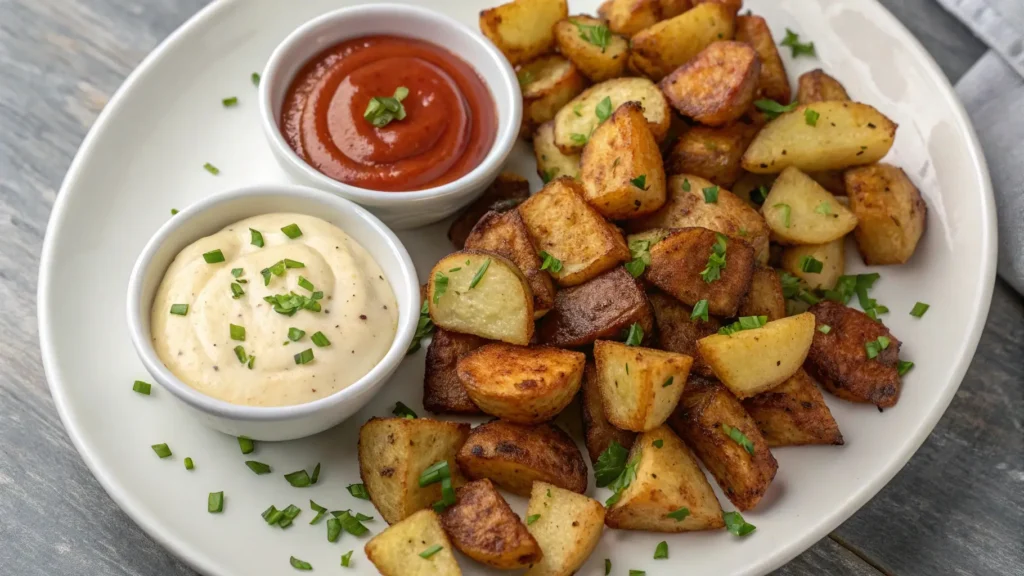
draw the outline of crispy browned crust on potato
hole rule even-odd
[[[456,548],[471,558],[486,565],[501,569],[512,569],[525,568],[539,560],[543,556],[538,543],[488,478],[468,483],[457,490],[457,503],[447,508],[441,515],[442,526]]]
[[[777,274],[771,267],[756,266],[754,270],[750,289],[740,305],[738,316],[767,316],[769,321],[781,319],[786,316],[786,304],[780,281]]]
[[[554,36],[552,30],[555,23],[568,16],[568,8],[566,0],[515,0],[481,11],[479,15],[479,29],[502,52],[512,65],[520,64],[550,51],[554,46]]]
[[[589,83],[578,67],[570,60],[560,55],[551,54],[539,57],[523,64],[517,69],[517,76],[520,80],[523,97],[523,117],[521,135],[527,136],[543,123],[550,121],[563,106],[583,91]]]
[[[758,127],[738,122],[719,128],[695,126],[681,135],[672,148],[665,162],[665,170],[669,175],[684,174],[692,174],[706,179],[717,185],[730,189],[743,173],[741,159],[747,147],[756,134]]]
[[[749,109],[754,100],[761,71],[761,64],[756,52],[751,46],[740,42],[724,41],[712,43],[689,62],[675,70],[660,82],[659,86],[668,101],[676,110],[702,124],[713,126],[720,126],[737,120]]]
[[[757,91],[758,97],[770,99],[780,103],[787,104],[791,101],[792,92],[786,71],[770,29],[763,17],[752,15],[745,15],[736,17],[736,40],[748,44],[754,48],[758,55],[761,63],[761,68]]]
[[[742,403],[750,415],[757,423],[768,445],[773,447],[778,446],[817,444],[842,445],[844,441],[838,426],[814,381],[810,378],[804,370],[800,370],[785,382],[768,391],[746,399]]]
[[[658,0],[611,0],[600,7],[604,10],[599,14],[608,21],[608,27],[614,33],[629,37],[646,28],[650,27],[661,19],[661,8]]]
[[[713,43],[724,40],[732,40],[734,36],[735,12],[729,7],[715,3],[703,3],[672,18],[663,20],[636,33],[631,39],[631,52],[628,68],[638,75],[644,75],[655,81],[661,80],[675,70],[691,61],[703,50]]]
[[[847,196],[846,185],[844,179],[844,171],[840,170],[826,170],[806,173],[808,176],[824,188],[834,195],[843,196]]]
[[[539,343],[562,347],[576,348],[588,345],[599,339],[623,339],[633,323],[639,323],[644,330],[645,338],[651,334],[653,327],[653,317],[648,300],[641,286],[621,265],[581,285],[557,291],[553,308],[540,322],[537,334]]]
[[[659,347],[668,351],[689,355],[694,359],[690,372],[712,378],[714,374],[709,365],[702,359],[697,345],[697,341],[718,331],[721,326],[720,320],[710,315],[708,321],[691,319],[692,309],[675,298],[661,292],[655,292],[648,295],[654,312]]]
[[[490,211],[503,212],[511,210],[527,199],[530,195],[528,180],[516,174],[504,171],[483,193],[480,197],[464,210],[452,223],[448,232],[448,237],[454,247],[458,250],[465,248],[465,242],[473,228],[483,215]]]
[[[586,365],[583,385],[581,390],[582,414],[585,442],[592,464],[596,464],[597,460],[613,441],[627,449],[631,447],[636,437],[636,433],[617,428],[609,422],[605,413],[603,399],[601,394],[595,365],[593,361],[589,361]]]
[[[551,276],[540,270],[542,262],[533,246],[527,229],[518,210],[511,210],[505,213],[489,212],[480,219],[465,242],[465,248],[489,251],[505,257],[514,263],[527,279],[533,295],[535,316],[543,316],[553,305],[555,290]]]
[[[583,75],[594,83],[623,76],[628,62],[629,48],[628,40],[614,34],[610,35],[607,45],[603,47],[591,43],[581,35],[580,26],[601,26],[606,24],[600,20],[587,16],[575,15],[557,23],[554,28],[555,39],[560,53],[573,62]]]
[[[436,328],[431,342],[427,350],[423,400],[424,407],[427,411],[437,414],[482,414],[481,410],[471,401],[456,372],[457,360],[466,354],[486,344],[487,340],[474,335],[462,334],[440,328]]]
[[[756,423],[745,410],[740,402],[720,383],[699,377],[690,377],[676,412],[669,418],[669,425],[694,451],[714,477],[730,501],[740,510],[749,510],[755,507],[766,491],[777,471],[778,465]],[[723,424],[738,429],[755,447],[752,455],[723,430]]]
[[[824,300],[807,310],[815,315],[816,325],[813,341],[804,366],[805,370],[827,390],[840,398],[856,402],[871,403],[881,408],[893,407],[899,399],[901,382],[898,372],[899,351],[901,343],[888,329],[885,325],[872,319],[864,313],[834,301]],[[876,340],[880,337],[889,338],[889,345],[872,360],[867,357],[866,344]],[[827,335],[819,328],[824,325],[831,326]]]
[[[532,426],[520,425],[498,420],[475,427],[455,457],[459,467],[470,479],[487,478],[499,486],[517,495],[528,496],[533,482],[542,481],[582,494],[587,490],[588,469],[575,442],[560,428],[548,423]]]
[[[844,175],[849,198],[850,210],[857,216],[858,224],[854,234],[858,249],[865,263],[869,265],[903,264],[909,260],[926,228],[927,216],[927,206],[918,189],[901,168],[883,163],[847,170]]]
[[[696,6],[702,4],[715,4],[720,5],[728,9],[734,14],[738,13],[742,8],[743,4],[743,0],[694,0],[693,4]]]
[[[800,105],[825,101],[839,101],[850,100],[849,95],[841,83],[820,69],[815,69],[801,75],[798,80],[797,100]]]
[[[693,4],[690,0],[659,0],[660,14],[661,20],[673,18],[692,8]]]

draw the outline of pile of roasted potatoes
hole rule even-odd
[[[794,100],[777,39],[759,15],[740,14],[741,0],[607,0],[596,16],[570,16],[565,0],[517,0],[480,13],[480,28],[518,70],[525,107],[522,135],[532,141],[543,188],[531,196],[526,179],[506,173],[451,225],[449,237],[457,251],[438,261],[425,288],[421,334],[435,328],[426,356],[423,405],[432,414],[493,416],[480,426],[401,415],[366,422],[358,438],[361,475],[372,501],[390,526],[366,546],[369,557],[384,575],[461,574],[451,547],[486,565],[503,569],[526,568],[529,576],[570,575],[583,565],[605,528],[662,532],[726,529],[741,537],[754,529],[738,512],[755,508],[777,473],[774,446],[844,443],[819,387],[844,400],[891,408],[899,398],[902,375],[913,365],[899,358],[900,342],[878,317],[888,311],[868,294],[879,274],[845,275],[844,238],[851,233],[866,265],[904,264],[911,258],[926,225],[926,206],[917,188],[900,168],[880,162],[893,145],[897,125],[869,104],[852,101],[840,82],[819,69],[800,76]],[[578,412],[597,486],[612,490],[603,503],[588,496],[588,466],[576,442],[553,419],[570,425]],[[526,518],[515,515],[498,489],[530,498]],[[799,55],[814,52],[789,30],[781,45]],[[724,512],[700,464],[721,487],[735,511]]]

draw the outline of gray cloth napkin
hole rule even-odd
[[[957,82],[956,90],[971,118],[985,153],[994,186],[999,232],[999,275],[1024,295],[1024,0],[936,0],[963,22],[992,49]]]

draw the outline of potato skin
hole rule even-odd
[[[496,45],[513,66],[527,61],[550,51],[554,45],[554,36],[552,30],[554,24],[568,16],[568,8],[566,0],[515,0],[480,12],[479,25],[481,32]]]
[[[786,316],[786,304],[779,277],[771,267],[756,266],[753,273],[751,287],[740,306],[737,316],[767,316],[769,321],[777,320]]]
[[[723,40],[732,40],[735,32],[735,11],[724,5],[712,3],[702,3],[672,18],[658,22],[636,33],[631,40],[630,67],[657,81],[667,76],[679,67],[690,61],[711,44]]]
[[[591,361],[586,364],[581,393],[582,414],[585,442],[591,462],[595,464],[602,453],[610,446],[613,441],[627,449],[631,447],[636,437],[636,433],[617,428],[610,423],[605,413],[604,402],[599,387],[595,363]]]
[[[431,342],[427,350],[423,401],[424,407],[427,411],[437,414],[455,414],[474,415],[483,413],[470,399],[459,379],[456,370],[456,365],[459,358],[489,342],[477,336],[454,332],[440,328],[436,328]]]
[[[757,52],[761,65],[760,76],[758,82],[757,92],[758,98],[770,99],[780,103],[787,104],[791,101],[792,93],[787,74],[770,29],[764,18],[752,15],[745,15],[736,17],[736,41],[748,44]]]
[[[867,265],[903,264],[909,260],[926,228],[927,206],[919,191],[902,169],[888,164],[879,164],[848,170],[845,174],[845,181],[850,201],[850,208],[857,217],[859,222],[854,234],[860,254]]]
[[[515,208],[529,197],[529,184],[527,180],[516,174],[509,172],[502,172],[494,182],[484,191],[482,195],[458,215],[449,228],[448,237],[454,247],[458,250],[464,249],[466,239],[473,228],[483,215],[490,211],[501,212],[506,212]]]
[[[743,116],[753,103],[761,73],[761,64],[756,52],[751,46],[738,42],[723,41],[713,43],[697,55],[694,59],[677,69],[662,80],[659,85],[669,103],[682,114],[702,124],[713,126],[721,126],[734,121]]]
[[[695,126],[680,136],[666,158],[665,167],[667,173],[671,175],[689,174],[701,177],[721,187],[730,188],[742,175],[741,159],[747,147],[756,134],[758,127],[738,122],[719,128]]]
[[[716,334],[721,326],[720,320],[710,315],[708,321],[691,319],[692,309],[675,298],[661,292],[653,292],[649,297],[656,319],[658,346],[665,350],[688,355],[694,359],[691,372],[707,377],[713,377],[714,373],[700,355],[697,341],[711,334]]]
[[[816,326],[813,341],[804,366],[805,370],[827,390],[838,397],[855,402],[871,403],[881,408],[892,407],[898,402],[901,386],[901,381],[897,371],[901,342],[880,322],[873,320],[864,313],[837,302],[824,300],[807,310],[815,316]],[[890,345],[873,359],[867,359],[866,343],[877,340],[880,335],[890,339]],[[823,334],[819,328],[823,325],[830,326],[829,334]]]
[[[543,424],[532,426],[519,425],[497,420],[475,427],[455,457],[459,467],[472,480],[487,478],[500,487],[518,495],[527,496],[534,481],[542,481],[582,494],[587,488],[588,470],[581,454],[574,441],[561,429],[551,424]]]
[[[815,444],[842,445],[844,441],[837,424],[815,383],[804,370],[800,370],[784,383],[768,391],[744,400],[743,406],[757,423],[768,445],[772,447]]]
[[[820,69],[815,69],[801,75],[798,80],[797,100],[801,105],[826,101],[850,101],[849,95],[841,83]]]
[[[586,79],[572,62],[562,56],[553,54],[539,57],[520,66],[517,72],[521,85],[524,107],[522,132],[528,134],[542,124],[551,120],[561,108],[584,90],[588,83]]]
[[[560,52],[571,61],[583,75],[593,82],[600,82],[623,75],[628,61],[629,45],[627,40],[615,34],[611,35],[607,46],[603,49],[582,38],[577,23],[587,26],[605,25],[602,21],[588,16],[573,16],[557,23],[554,28],[555,40]]]
[[[468,483],[457,490],[457,503],[444,511],[441,515],[442,526],[456,548],[471,558],[488,566],[506,570],[524,568],[538,561],[543,555],[537,542],[488,478]]]

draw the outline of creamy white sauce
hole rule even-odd
[[[268,214],[243,220],[188,246],[178,254],[163,277],[151,311],[152,342],[161,360],[179,379],[204,394],[235,404],[255,406],[282,406],[309,402],[343,389],[369,372],[385,355],[396,335],[398,311],[393,291],[379,267],[363,247],[338,228],[318,218],[296,214]],[[263,297],[292,292],[310,298],[314,294],[298,284],[301,275],[323,293],[319,312],[301,309],[290,316],[279,313]],[[273,276],[266,287],[260,271],[286,259],[304,263],[304,268],[287,268],[282,276]],[[244,295],[234,299],[230,284],[237,282],[231,271],[241,267]],[[220,249],[226,261],[210,265],[202,254]],[[230,324],[245,327],[245,341],[231,339]],[[247,357],[255,355],[251,369],[236,356],[235,346],[242,346]],[[280,229],[296,223],[303,234],[292,240]],[[314,357],[310,363],[297,364],[294,356],[310,348]],[[252,246],[250,228],[262,232],[264,247]],[[189,304],[187,316],[170,314],[172,304]],[[319,348],[311,339],[319,330],[331,343]],[[289,340],[289,327],[306,332],[298,342]]]

